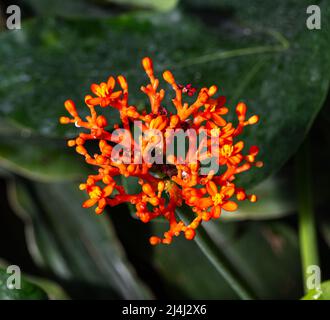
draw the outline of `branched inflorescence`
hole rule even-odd
[[[137,218],[146,223],[161,216],[169,221],[169,230],[165,232],[162,238],[155,236],[150,237],[150,243],[154,245],[159,243],[170,244],[173,238],[182,232],[189,241],[195,237],[195,231],[202,221],[219,218],[222,210],[233,211],[237,210],[237,203],[232,200],[242,201],[247,199],[254,203],[257,199],[255,194],[247,195],[244,189],[236,186],[234,180],[236,175],[255,166],[262,166],[262,162],[254,160],[259,151],[256,146],[251,147],[247,155],[242,154],[244,141],[235,141],[245,126],[257,123],[259,117],[255,115],[246,120],[246,105],[241,102],[235,107],[239,123],[235,128],[232,123],[225,120],[222,116],[228,113],[224,96],[214,97],[217,91],[216,85],[200,89],[194,102],[190,104],[183,101],[183,94],[194,96],[197,90],[190,85],[178,85],[170,71],[164,71],[163,79],[174,89],[175,96],[172,100],[176,113],[170,113],[162,104],[165,94],[164,89],[158,90],[159,80],[155,77],[151,59],[147,57],[142,60],[143,67],[151,82],[140,89],[149,97],[151,110],[139,112],[136,106],[128,104],[128,85],[124,76],[110,77],[106,83],[92,84],[91,89],[93,95],[85,96],[85,102],[91,113],[84,120],[78,115],[74,102],[68,99],[64,106],[72,117],[60,117],[61,124],[73,123],[78,127],[87,128],[88,133],[80,133],[77,138],[68,141],[68,146],[76,148],[77,153],[83,155],[87,163],[98,167],[97,174],[88,176],[86,182],[80,185],[80,189],[86,191],[89,197],[83,204],[84,208],[96,206],[95,212],[100,215],[107,205],[111,207],[127,202],[135,206]],[[184,158],[174,153],[168,154],[169,146],[173,146],[174,138],[171,132],[181,128],[188,132],[204,130],[206,134],[198,143],[196,148],[189,149]],[[108,128],[107,118],[97,114],[96,107],[118,109],[121,122],[112,128]],[[191,207],[195,216],[188,225],[179,220],[174,210],[184,203]],[[130,194],[121,184],[120,176],[127,177],[137,177],[141,192]],[[201,174],[203,160],[216,158],[219,170],[210,169],[207,174]],[[88,153],[85,142],[89,140],[98,140],[98,153],[92,154]],[[132,126],[138,123],[141,131],[138,139],[134,136]],[[196,136],[188,133],[189,141],[196,140]],[[160,159],[164,162],[155,161],[155,152]],[[125,130],[125,134],[118,134],[118,129]],[[128,151],[128,147],[138,151],[133,153]],[[159,134],[150,134],[150,130],[155,130]],[[196,162],[191,159],[198,154]],[[117,84],[119,89],[115,90]]]

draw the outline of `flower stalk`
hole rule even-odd
[[[319,259],[317,245],[317,239],[316,228],[313,205],[312,186],[312,182],[310,170],[311,163],[310,158],[310,151],[309,138],[307,137],[305,141],[297,153],[295,161],[296,173],[297,196],[298,202],[299,238],[303,280],[305,293],[308,293],[307,281],[309,276],[308,269],[309,266],[319,265]]]

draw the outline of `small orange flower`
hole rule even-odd
[[[96,96],[97,97],[92,97],[88,99],[86,99],[86,103],[87,103],[94,106],[100,105],[101,107],[105,107],[109,105],[111,102],[116,100],[122,93],[122,91],[118,90],[120,91],[113,92],[113,90],[115,86],[115,80],[113,77],[109,77],[107,83],[103,82],[100,84],[92,84],[91,86],[91,90]]]
[[[100,215],[108,205],[112,207],[127,201],[136,207],[136,215],[141,221],[146,223],[162,215],[169,223],[169,230],[164,233],[163,237],[154,236],[149,239],[152,246],[161,243],[170,244],[173,237],[183,233],[186,239],[191,240],[195,237],[198,226],[204,221],[220,218],[222,210],[235,211],[238,206],[234,199],[242,201],[247,199],[254,203],[257,199],[255,195],[247,195],[244,189],[235,185],[234,180],[236,175],[254,166],[261,167],[263,163],[255,160],[259,150],[256,146],[252,146],[247,154],[243,155],[244,141],[236,141],[237,137],[243,130],[245,126],[257,123],[259,118],[255,115],[246,120],[247,106],[241,102],[235,107],[239,122],[236,127],[222,117],[230,111],[225,105],[226,101],[224,96],[214,97],[219,89],[214,85],[208,88],[204,87],[200,89],[194,102],[190,104],[183,101],[183,93],[193,96],[198,91],[189,84],[185,86],[178,85],[172,73],[167,70],[163,73],[163,78],[174,90],[175,96],[172,100],[176,113],[168,113],[162,103],[166,92],[162,89],[158,90],[159,80],[154,76],[153,62],[147,57],[142,60],[142,65],[149,79],[150,83],[140,89],[148,96],[150,103],[150,110],[138,111],[137,107],[128,103],[128,85],[124,76],[110,77],[107,82],[92,84],[91,90],[94,95],[87,95],[84,100],[91,113],[84,120],[80,117],[73,101],[67,99],[65,107],[71,117],[60,117],[61,124],[72,123],[87,130],[68,142],[68,146],[75,147],[77,152],[83,156],[88,164],[98,167],[97,174],[88,176],[86,182],[80,185],[80,190],[85,190],[89,198],[83,204],[84,208],[96,206],[95,212]],[[168,153],[170,146],[175,144],[171,131],[185,129],[189,142],[196,142],[196,148],[189,149],[185,154]],[[100,107],[116,108],[119,112],[121,123],[117,124],[111,129],[106,129],[109,121],[102,115],[98,115],[96,109]],[[140,186],[140,191],[134,194],[128,193],[116,177],[136,177]],[[184,203],[191,207],[195,215],[190,223],[186,224],[177,217],[175,210]],[[202,161],[214,157],[220,170],[211,169],[207,174],[202,174]],[[90,154],[85,145],[88,140],[98,141],[98,152]],[[193,133],[201,129],[206,130],[207,134],[198,142]],[[132,125],[137,123],[141,134],[136,138],[133,132]],[[200,157],[195,161],[191,160],[197,155]]]

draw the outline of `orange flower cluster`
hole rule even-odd
[[[133,204],[136,209],[136,216],[145,223],[162,215],[169,223],[169,230],[165,232],[162,238],[156,236],[150,237],[150,243],[154,245],[161,243],[170,244],[173,237],[183,233],[189,241],[195,237],[195,231],[202,221],[219,218],[222,210],[235,211],[238,205],[232,199],[240,201],[247,199],[254,203],[257,199],[255,194],[247,195],[244,189],[236,186],[234,180],[236,175],[255,166],[262,166],[262,162],[255,160],[258,150],[256,146],[251,147],[247,155],[241,154],[245,143],[234,140],[242,131],[245,126],[257,123],[259,117],[255,115],[246,120],[246,104],[240,103],[235,107],[238,118],[238,124],[235,128],[232,123],[227,121],[222,117],[229,112],[225,105],[225,96],[215,97],[217,86],[205,87],[200,89],[194,102],[190,104],[183,101],[183,94],[193,96],[196,90],[189,85],[185,86],[179,85],[170,71],[164,71],[163,79],[174,89],[175,96],[172,100],[176,113],[170,113],[161,105],[165,95],[164,89],[158,90],[159,81],[155,76],[151,59],[147,57],[142,60],[143,67],[150,80],[149,84],[140,88],[149,97],[151,110],[139,112],[136,106],[128,104],[128,85],[124,76],[112,77],[100,84],[91,84],[92,95],[85,96],[85,102],[91,113],[84,120],[79,116],[73,101],[67,100],[64,106],[72,117],[60,117],[61,124],[73,123],[78,127],[86,128],[89,133],[80,133],[77,138],[68,141],[68,146],[76,148],[77,153],[83,155],[87,163],[98,167],[98,174],[89,175],[86,182],[80,185],[80,189],[87,192],[89,199],[82,204],[86,208],[96,205],[95,213],[101,214],[107,205],[111,207],[126,202]],[[113,137],[112,129],[123,128],[129,132],[134,121],[142,122],[142,130],[155,129],[162,133],[164,139],[171,139],[167,133],[167,129],[206,129],[209,137],[216,137],[218,148],[210,154],[211,143],[209,138],[206,142],[206,149],[202,152],[200,148],[195,152],[200,152],[200,159],[216,156],[221,169],[217,172],[211,171],[206,175],[200,175],[201,165],[200,161],[192,162],[179,160],[174,153],[166,157],[166,164],[157,164],[145,160],[139,164],[134,163],[133,155],[130,163],[113,159],[114,146],[112,142],[123,143],[123,136]],[[107,119],[95,111],[97,107],[108,107],[118,109],[122,122],[109,129]],[[138,193],[130,195],[120,182],[119,176],[128,177],[136,177],[141,187]],[[184,203],[191,207],[195,215],[190,223],[186,224],[178,218],[174,211]],[[148,135],[142,137],[142,154],[150,150],[150,143],[154,145],[156,136]],[[90,140],[98,140],[99,152],[91,155],[87,150],[85,143]],[[131,132],[133,146],[137,144]],[[165,156],[166,150],[161,150]],[[117,84],[120,89],[115,89]]]

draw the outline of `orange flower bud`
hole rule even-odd
[[[157,206],[159,203],[159,199],[157,197],[153,197],[149,199],[149,203],[154,206]]]
[[[238,190],[237,191],[236,196],[237,200],[242,201],[246,199],[246,192],[245,194],[244,190],[240,189]]]
[[[154,191],[153,191],[151,186],[149,185],[151,184],[143,184],[142,189],[144,193],[150,197],[153,197],[154,195]]]
[[[167,70],[167,71],[164,72],[163,75],[164,80],[170,84],[173,85],[175,84],[175,80],[172,73],[171,72]]]
[[[213,207],[212,211],[213,217],[214,219],[218,219],[220,217],[221,213],[221,208],[220,206],[217,206]]]
[[[251,125],[256,124],[259,120],[259,116],[255,115],[253,116],[248,119],[248,123]]]
[[[110,76],[108,79],[107,84],[108,89],[113,90],[115,86],[115,81],[114,77]]]
[[[205,104],[209,98],[208,90],[206,88],[202,88],[200,92],[199,91],[198,100],[201,102],[199,103]]]
[[[90,95],[86,95],[84,100],[87,105],[90,106],[88,103],[88,101],[92,99],[93,97]]]
[[[247,108],[245,103],[241,102],[237,104],[236,108],[236,112],[238,116],[239,121],[244,121],[246,113]]]
[[[85,141],[83,138],[79,137],[75,140],[75,143],[78,145],[82,145],[86,142]]]
[[[229,202],[224,203],[222,206],[223,209],[227,211],[236,211],[238,206],[237,205],[236,203],[232,201],[227,201]]]
[[[76,152],[82,155],[86,155],[87,154],[87,150],[81,145],[78,145],[76,148]]]
[[[196,231],[195,230],[191,228],[187,228],[185,232],[185,238],[188,240],[193,240],[196,234]]]
[[[264,165],[262,161],[257,161],[255,164],[255,166],[259,168],[263,167],[263,165]]]
[[[202,215],[202,220],[207,221],[209,221],[211,218],[211,213],[206,211],[204,211]]]
[[[96,215],[97,213],[98,215],[103,213],[104,209],[105,208],[96,207],[95,211]]]
[[[103,191],[104,195],[105,196],[107,197],[111,195],[114,189],[115,184],[114,186],[114,184],[110,184],[106,186]]]
[[[259,148],[256,146],[251,146],[249,150],[249,154],[254,155],[252,156],[256,156],[259,152]]]
[[[123,90],[128,90],[128,85],[125,77],[121,75],[117,77],[117,79],[119,83],[119,84]]]
[[[71,119],[67,117],[63,116],[59,118],[61,119],[59,120],[61,124],[66,124],[70,123]]]
[[[108,146],[107,142],[104,140],[100,140],[99,143],[99,147],[101,150],[105,147]]]
[[[149,241],[151,245],[156,245],[160,243],[161,243],[161,239],[159,237],[153,236],[151,237],[150,237]]]
[[[148,57],[146,57],[142,59],[142,64],[144,69],[148,75],[153,73],[153,65],[152,60]]]
[[[105,175],[102,179],[103,183],[107,185],[109,185],[113,180],[113,178],[109,175]]]
[[[98,127],[102,128],[106,127],[108,123],[107,122],[106,118],[102,115],[101,115],[97,117],[96,122],[98,126]]]
[[[208,92],[209,96],[213,96],[217,91],[218,89],[216,85],[211,86],[208,90]]]
[[[213,195],[217,194],[218,190],[218,189],[216,185],[213,181],[209,181],[206,185],[207,192],[211,195]]]
[[[174,128],[179,124],[180,120],[179,116],[175,115],[172,115],[170,118],[170,127],[173,128]]]
[[[106,159],[105,157],[101,155],[97,155],[96,159],[95,159],[97,164],[101,164],[99,165],[105,164],[106,160]]]
[[[82,206],[84,207],[82,208],[88,208],[94,206],[97,201],[97,199],[89,199],[85,201]]]
[[[76,145],[76,141],[74,140],[69,140],[67,143],[68,146],[71,147],[75,146]]]
[[[74,102],[71,100],[66,100],[64,104],[66,109],[74,118],[78,117],[78,116]]]
[[[164,190],[165,186],[165,185],[164,181],[159,181],[158,184],[158,191],[162,192]]]
[[[139,118],[140,114],[137,111],[135,107],[130,106],[127,110],[127,116],[130,117],[135,118]]]

